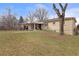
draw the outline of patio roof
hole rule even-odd
[[[18,23],[21,24],[44,24],[44,22],[24,22],[22,23]]]

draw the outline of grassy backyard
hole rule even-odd
[[[62,36],[61,36],[56,33],[54,33],[50,31],[0,31],[0,55],[22,55],[26,56],[31,55],[29,56],[33,55],[31,56],[36,55],[34,56],[38,55],[39,56],[40,55],[42,56],[47,55],[45,56],[49,55],[47,56],[62,55],[79,55],[79,35],[75,36],[66,35]]]

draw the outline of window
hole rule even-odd
[[[55,22],[52,23],[55,24]]]

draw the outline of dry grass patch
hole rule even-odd
[[[44,55],[42,56],[46,55],[50,55],[48,56],[55,55],[79,55],[79,36],[72,36],[66,35],[62,36],[58,35],[60,34],[54,33],[51,31],[0,31],[0,55],[36,55],[34,56],[39,55]]]

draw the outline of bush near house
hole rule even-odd
[[[77,26],[77,31],[79,35],[79,23]]]

